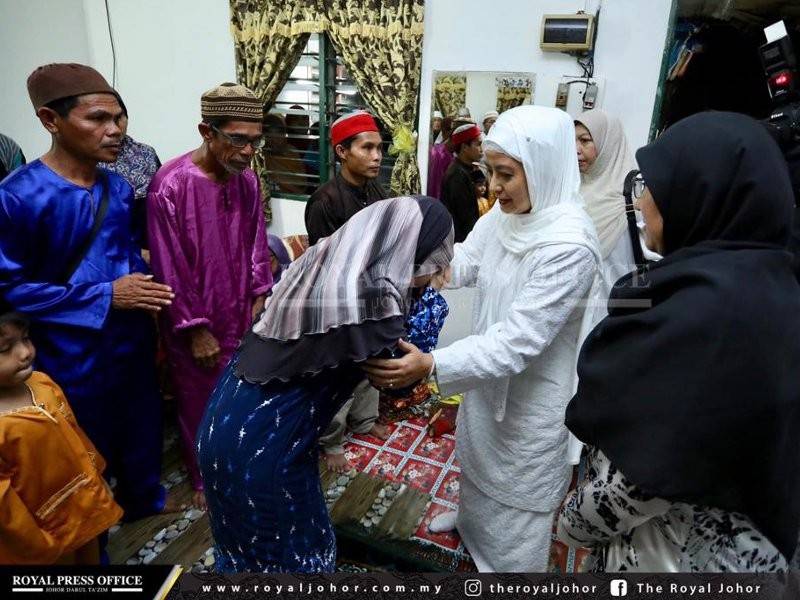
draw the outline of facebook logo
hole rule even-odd
[[[619,579],[611,580],[610,587],[610,593],[612,597],[619,597],[626,596],[628,592],[628,588],[627,581]]]

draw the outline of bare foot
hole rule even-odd
[[[350,468],[350,464],[343,453],[337,454],[322,453],[328,469],[333,472],[340,473],[346,473]]]
[[[196,508],[203,511],[207,511],[208,507],[205,495],[203,490],[195,490],[193,496],[192,505]]]
[[[376,423],[375,423],[367,434],[382,440],[386,440],[391,436],[391,432],[388,426]]]
[[[161,511],[162,514],[169,513],[175,513],[180,512],[185,510],[189,507],[184,503],[177,501],[175,497],[169,494],[168,494],[163,507]]]

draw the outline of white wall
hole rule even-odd
[[[495,74],[490,72],[469,72],[467,75],[467,85],[465,103],[470,110],[473,118],[482,128],[482,117],[487,111],[496,109],[497,86]]]
[[[108,0],[117,61],[117,88],[125,102],[130,116],[129,133],[136,139],[154,146],[163,162],[199,145],[201,140],[197,128],[200,118],[200,97],[203,92],[225,81],[235,81],[234,49],[229,24],[229,3],[222,0]],[[112,56],[104,3],[100,0],[83,0],[92,65],[112,81]]]
[[[90,58],[83,8],[83,0],[0,0],[0,55],[3,59],[0,63],[0,80],[2,84],[2,109],[0,113],[0,132],[12,137],[22,148],[26,156],[31,159],[43,154],[50,147],[50,137],[38,121],[27,93],[26,82],[28,76],[37,66],[54,62],[71,62],[88,63]]]

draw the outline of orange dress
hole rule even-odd
[[[482,216],[491,210],[494,204],[494,200],[491,200],[484,197],[478,198],[479,215]]]
[[[123,511],[115,502],[111,491],[101,474],[106,463],[78,425],[62,390],[45,374],[35,371],[27,382],[33,394],[32,405],[0,413],[0,564],[51,564],[82,547],[118,521]]]

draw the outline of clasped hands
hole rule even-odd
[[[398,348],[406,353],[403,357],[395,359],[384,359],[374,358],[366,360],[362,368],[374,387],[381,388],[402,388],[411,386],[428,377],[433,367],[433,358],[431,354],[420,351],[416,346],[401,339],[398,344]]]

